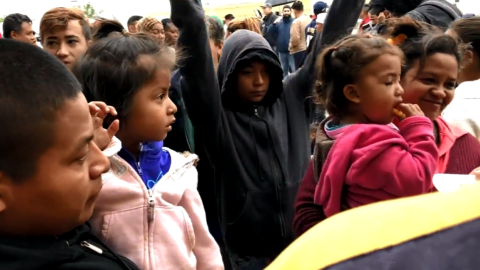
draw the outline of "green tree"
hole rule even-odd
[[[1,17],[0,18],[0,23],[3,23],[6,16],[5,15]]]
[[[103,13],[103,10],[101,10],[97,12],[95,8],[88,2],[87,4],[82,7],[80,6],[78,6],[76,7],[84,11],[86,17],[89,18],[93,18],[98,16]]]

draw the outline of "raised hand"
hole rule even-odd
[[[109,115],[116,116],[117,112],[114,107],[108,106],[103,102],[96,102],[90,102],[89,105],[90,113],[92,117],[94,129],[94,143],[98,146],[101,151],[105,150],[110,143],[113,137],[118,132],[119,128],[119,120],[114,120],[107,129],[103,128],[103,122],[106,116]]]

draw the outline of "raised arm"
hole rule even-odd
[[[181,82],[181,87],[182,93],[190,119],[192,120],[196,133],[202,137],[202,142],[211,157],[212,148],[216,147],[220,128],[221,103],[219,86],[214,67],[210,49],[204,12],[199,0],[170,0],[171,8],[171,18],[173,22],[180,30],[180,35],[177,42],[178,47],[182,52],[183,57],[179,61],[179,71],[182,77]]]
[[[300,100],[304,100],[311,95],[316,76],[315,71],[315,65],[317,56],[321,52],[323,47],[327,46],[335,42],[341,38],[349,34],[356,24],[365,1],[353,0],[334,0],[325,21],[325,25],[320,38],[315,38],[312,50],[307,56],[303,66],[294,73],[287,77],[284,83],[284,89],[287,91],[296,91],[299,95]]]

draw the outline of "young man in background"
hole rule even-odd
[[[86,52],[91,42],[91,31],[90,26],[86,20],[83,11],[75,8],[56,7],[46,12],[43,16],[40,23],[40,36],[42,41],[42,45],[45,50],[55,56],[70,69],[77,59]]]

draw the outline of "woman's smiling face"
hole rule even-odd
[[[428,119],[434,120],[439,116],[445,108],[452,100],[454,96],[455,89],[458,72],[458,63],[455,56],[441,53],[437,53],[426,57],[424,67],[420,70],[420,63],[418,60],[409,71],[404,74],[401,81],[401,85],[404,90],[403,103],[418,104]]]

